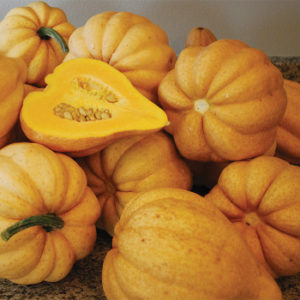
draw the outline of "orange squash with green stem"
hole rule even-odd
[[[97,198],[87,185],[85,174],[75,161],[65,155],[53,152],[42,145],[31,143],[13,143],[0,150],[0,197],[1,201],[0,212],[0,230],[1,234],[0,245],[0,278],[5,278],[20,284],[34,284],[43,281],[55,282],[62,279],[69,273],[75,261],[84,257],[92,251],[96,238],[96,230],[95,223],[100,214],[100,208]]]
[[[24,7],[17,7],[10,10],[0,24],[0,52],[4,53],[6,56],[22,58],[26,63],[28,67],[28,73],[26,82],[40,87],[45,86],[44,78],[47,74],[52,73],[55,67],[62,62],[68,50],[67,44],[69,37],[74,30],[74,26],[68,22],[65,13],[60,9],[55,7],[51,7],[44,2],[40,1],[36,1],[28,4]]]

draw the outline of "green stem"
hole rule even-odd
[[[58,32],[51,28],[47,27],[41,27],[37,32],[37,33],[41,39],[47,40],[51,38],[53,38],[60,46],[64,54],[65,54],[70,51],[67,45],[67,44],[63,38]]]
[[[41,215],[37,215],[31,216],[20,221],[14,224],[3,231],[1,233],[1,237],[4,241],[8,241],[11,237],[17,233],[30,227],[37,226],[41,226],[48,232],[58,229],[62,229],[64,225],[64,221],[60,218],[54,214],[50,213],[46,213],[48,214]]]

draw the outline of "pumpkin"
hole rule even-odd
[[[65,60],[81,57],[93,58],[104,61],[125,74],[135,87],[145,96],[153,101],[157,101],[157,88],[159,83],[169,70],[173,68],[176,57],[175,53],[168,43],[168,38],[163,29],[146,18],[129,12],[122,12],[108,11],[93,16],[81,27],[76,29],[71,36],[69,42],[70,51]]]
[[[277,156],[278,156],[292,163],[300,165],[300,83],[294,81],[288,80],[284,80],[284,86],[287,96],[287,107],[284,115],[279,125],[277,132]]]
[[[178,151],[187,159],[199,161],[232,161],[246,159],[260,155],[264,153],[274,146],[277,127],[284,113],[286,106],[286,96],[284,91],[282,74],[270,61],[268,57],[261,51],[250,47],[238,40],[218,40],[206,47],[188,47],[181,52],[175,66],[161,82],[159,88],[159,99],[161,104],[168,116],[170,123],[166,130],[173,135]]]
[[[1,120],[0,133],[0,147],[2,147],[7,143],[11,136],[11,132],[19,117],[19,113],[22,105],[24,92],[24,84],[26,76],[27,69],[25,63],[21,59],[9,58],[4,56],[0,56],[0,116]]]
[[[67,43],[69,37],[74,30],[74,26],[68,22],[65,13],[60,9],[55,7],[51,7],[44,2],[37,1],[29,3],[26,7],[17,7],[10,10],[0,24],[0,52],[3,52],[6,56],[13,57],[19,57],[25,60],[28,67],[27,83],[39,86],[45,86],[44,78],[47,74],[52,72],[57,65],[61,63],[68,51]]]
[[[55,153],[41,145],[33,143],[13,143],[0,150],[0,195],[1,199],[0,214],[0,230],[2,239],[0,239],[0,277],[5,278],[20,284],[34,284],[43,281],[53,282],[64,278],[70,271],[75,261],[84,257],[92,251],[96,238],[96,230],[95,223],[100,213],[100,206],[93,192],[87,187],[85,174],[75,161],[63,154]]]
[[[218,184],[206,195],[207,200],[213,202],[228,218],[236,227],[255,255],[258,261],[275,277],[293,275],[300,272],[300,221],[299,217],[300,203],[300,168],[292,165],[285,161],[276,157],[261,156],[250,161],[235,162],[226,167],[222,172],[219,178]]]
[[[160,188],[143,193],[133,200],[126,206],[116,227],[112,250],[107,253],[104,262],[102,274],[102,282],[104,291],[108,300],[127,299],[187,300],[210,299],[281,299],[280,289],[270,275],[258,264],[245,243],[231,224],[213,204],[196,194],[185,190],[173,188]]]
[[[94,153],[121,137],[145,133],[151,133],[159,130],[166,125],[168,121],[165,112],[137,91],[123,74],[108,64],[98,60],[84,58],[80,58],[65,62],[58,66],[53,73],[47,76],[46,81],[48,85],[44,91],[31,93],[26,97],[21,111],[20,120],[23,131],[30,140],[44,145],[56,151],[67,152],[74,156],[83,156]]]
[[[185,47],[202,46],[207,46],[217,40],[215,36],[208,28],[198,27],[193,27],[188,34],[186,38],[186,40]]]
[[[179,156],[175,149],[173,141],[164,132],[159,132],[155,134],[135,136],[121,139],[110,145],[100,152],[94,154],[84,158],[79,162],[86,173],[88,184],[95,193],[98,198],[102,208],[102,213],[99,222],[97,223],[100,228],[104,229],[111,235],[113,235],[114,228],[125,206],[130,201],[142,192],[156,188],[163,187],[172,187],[186,189],[190,189],[192,184],[192,179],[190,170],[184,162]]]

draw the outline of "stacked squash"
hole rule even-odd
[[[168,187],[185,189],[189,190],[192,185],[192,178],[191,173],[187,165],[179,156],[176,151],[175,146],[171,139],[165,133],[160,132],[149,135],[135,136],[121,139],[106,147],[104,150],[83,158],[80,162],[87,176],[89,186],[93,189],[98,198],[102,208],[102,213],[99,222],[99,227],[105,229],[110,235],[114,235],[114,228],[120,217],[125,206],[133,199],[143,192],[157,188]]]
[[[0,229],[0,277],[22,284],[32,284],[44,281],[57,281],[67,276],[75,261],[91,253],[96,239],[96,224],[113,236],[112,247],[105,259],[103,269],[103,288],[108,299],[275,299],[281,299],[281,291],[272,277],[293,275],[300,271],[300,223],[297,217],[300,197],[300,168],[289,163],[299,163],[300,156],[297,151],[299,132],[299,84],[285,80],[280,72],[263,52],[237,40],[217,39],[208,29],[194,28],[187,37],[186,46],[177,58],[169,44],[167,34],[147,18],[132,13],[110,11],[97,14],[76,30],[67,20],[65,13],[42,2],[33,2],[26,6],[11,10],[0,24],[1,78],[1,112],[8,116],[0,129]],[[200,171],[199,184],[205,183],[201,178],[209,179],[211,190],[204,198],[192,191],[192,174]],[[28,142],[10,144],[8,138],[18,119]],[[276,152],[281,158],[271,157]]]

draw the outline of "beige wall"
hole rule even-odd
[[[222,38],[239,39],[254,47],[259,48],[271,56],[300,56],[300,0],[212,0],[180,0],[76,0],[45,0],[50,5],[62,8],[66,13],[70,21],[77,27],[85,23],[88,18],[94,14],[109,10],[122,11],[128,11],[146,16],[155,23],[161,26],[168,34],[170,43],[178,54],[184,46],[185,38],[190,29],[195,26],[209,27],[219,39]],[[20,0],[0,0],[0,18],[2,19],[10,8],[17,6],[22,6],[32,1]]]

